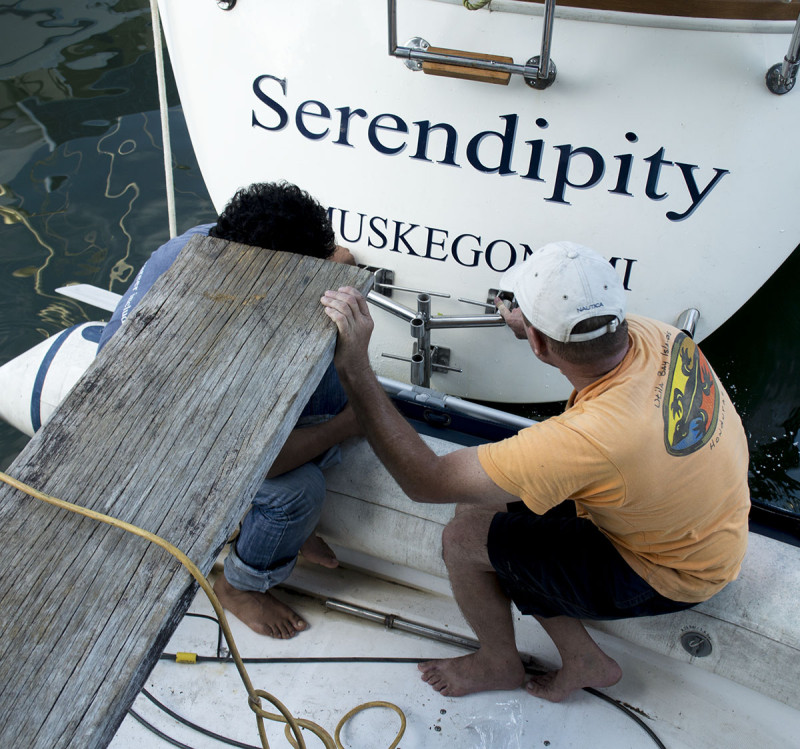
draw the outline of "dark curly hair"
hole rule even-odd
[[[210,236],[268,249],[286,251],[326,259],[332,255],[336,246],[334,233],[327,212],[318,201],[295,185],[283,181],[272,183],[256,183],[237,191],[218,218],[216,225],[209,232]]]

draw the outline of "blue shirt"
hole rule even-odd
[[[211,223],[193,227],[180,236],[171,239],[152,253],[151,257],[144,264],[131,285],[118,303],[98,342],[98,353],[118,330],[138,303],[155,282],[172,264],[192,236],[196,234],[208,236],[210,230],[215,224]]]
[[[142,267],[129,288],[118,303],[98,342],[98,353],[126,320],[129,315],[156,281],[172,264],[192,236],[196,234],[207,236],[215,223],[210,223],[193,227],[180,236],[171,239],[155,251]],[[321,381],[301,414],[301,419],[336,415],[345,405],[347,400],[332,361]]]

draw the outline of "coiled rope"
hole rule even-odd
[[[209,582],[196,565],[179,548],[157,535],[124,521],[57,498],[43,493],[0,471],[0,481],[32,497],[64,510],[70,511],[128,532],[140,537],[162,548],[182,563],[206,594],[219,620],[227,645],[248,695],[248,704],[255,714],[261,743],[264,749],[270,749],[263,719],[286,723],[285,732],[287,739],[294,749],[307,749],[300,727],[310,730],[321,740],[327,749],[344,749],[340,739],[340,734],[343,727],[354,715],[369,708],[382,707],[392,709],[400,716],[401,726],[389,749],[396,749],[405,731],[406,719],[401,709],[392,703],[381,701],[370,701],[358,706],[346,714],[337,725],[334,738],[323,728],[314,722],[304,719],[296,719],[277,698],[265,691],[255,689],[248,674],[235,642],[223,609]],[[279,710],[279,714],[265,711],[260,705],[263,698]]]

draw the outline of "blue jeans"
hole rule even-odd
[[[242,522],[240,534],[225,560],[224,573],[228,582],[236,589],[263,592],[287,579],[294,567],[299,549],[313,532],[319,520],[325,495],[325,482],[322,469],[341,461],[339,446],[334,446],[321,456],[293,470],[276,477],[265,479],[254,497],[252,507]],[[324,422],[340,412],[346,404],[346,398],[332,363],[297,421],[297,428]]]

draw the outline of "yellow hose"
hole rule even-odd
[[[397,746],[405,731],[406,721],[402,710],[394,704],[380,701],[367,702],[355,708],[346,714],[337,727],[335,741],[326,730],[312,721],[294,718],[286,707],[274,696],[262,690],[256,690],[252,684],[236,645],[223,609],[208,580],[191,560],[179,549],[161,537],[127,522],[45,494],[0,471],[1,481],[32,497],[64,510],[70,511],[129,532],[157,545],[179,560],[195,579],[207,596],[217,616],[230,652],[248,695],[248,704],[255,714],[260,738],[264,749],[269,749],[263,718],[287,724],[285,729],[287,738],[294,749],[307,749],[300,728],[304,727],[316,735],[328,749],[344,749],[339,738],[340,730],[348,720],[360,711],[372,707],[389,707],[401,716],[401,728],[389,749],[393,749]],[[280,714],[267,712],[261,706],[262,697],[276,707]]]

